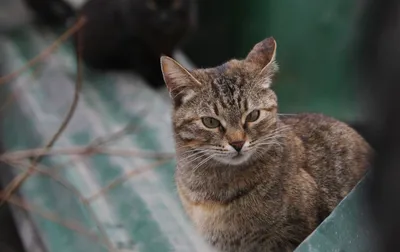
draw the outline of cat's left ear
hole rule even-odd
[[[273,37],[269,37],[260,42],[255,45],[246,58],[245,61],[249,62],[256,65],[258,69],[260,77],[264,80],[262,85],[269,89],[272,81],[272,77],[278,72],[279,68],[275,58],[276,58],[277,43]]]
[[[170,94],[174,102],[175,106],[179,106],[185,102],[191,99],[195,94],[196,89],[201,87],[201,83],[185,68],[173,59],[167,56],[162,56],[160,60],[161,64],[161,68],[164,80]]]

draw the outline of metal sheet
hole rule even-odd
[[[205,251],[209,249],[197,235],[182,209],[175,190],[173,179],[174,160],[166,164],[143,173],[108,191],[89,204],[83,204],[76,195],[46,176],[34,175],[20,187],[20,192],[26,201],[42,211],[50,211],[65,219],[74,220],[89,230],[96,230],[89,207],[105,228],[108,237],[115,246],[126,251]],[[125,127],[129,122],[133,122],[139,126],[140,133],[127,136],[112,144],[115,148],[133,148],[153,151],[174,152],[171,130],[170,104],[166,94],[153,91],[136,75],[111,73],[107,75],[101,75],[85,70],[84,85],[78,107],[67,129],[57,142],[55,148],[89,144],[95,138],[109,135]],[[54,133],[65,116],[72,101],[76,71],[76,65],[72,47],[67,43],[36,68],[28,71],[1,89],[0,101],[4,101],[11,92],[17,96],[16,101],[4,111],[2,123],[2,138],[8,151],[42,146]],[[86,197],[94,194],[113,180],[154,161],[142,158],[126,158],[111,156],[100,156],[90,157],[80,160],[73,156],[54,156],[45,163],[52,167],[50,171],[55,172],[72,184]],[[11,72],[26,63],[28,59],[40,52],[55,39],[54,35],[28,29],[9,36],[0,36],[0,57],[6,72]],[[79,251],[92,252],[107,251],[99,243],[92,241],[81,234],[41,217],[34,213],[30,213],[48,251],[63,252]],[[64,168],[53,167],[70,162]],[[178,53],[177,57],[185,57]]]

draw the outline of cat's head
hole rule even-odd
[[[264,40],[256,45],[244,60],[232,60],[218,67],[205,69],[188,70],[172,59],[165,56],[161,58],[161,65],[164,79],[173,101],[173,122],[178,153],[186,157],[185,153],[204,159],[215,160],[221,163],[233,165],[241,164],[264,153],[273,141],[277,120],[277,99],[275,94],[270,88],[274,74],[279,70],[275,61],[276,49],[276,42],[272,37]]]
[[[139,0],[141,1],[136,1],[136,5],[132,6],[136,9],[135,13],[139,14],[141,23],[147,23],[146,27],[147,29],[151,28],[155,30],[159,33],[169,34],[173,34],[182,28],[182,26],[186,26],[192,21],[193,17],[193,10],[194,6],[193,1],[189,0]],[[140,14],[136,13],[140,11]]]

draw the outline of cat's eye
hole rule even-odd
[[[216,128],[220,126],[220,122],[216,119],[211,117],[203,117],[202,119],[202,123],[208,128]]]
[[[248,114],[246,118],[246,122],[253,122],[257,120],[259,118],[260,114],[260,110],[255,110],[253,111],[249,114]]]

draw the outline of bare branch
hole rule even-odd
[[[87,198],[87,201],[92,201],[96,199],[108,191],[117,186],[123,183],[129,179],[140,174],[152,169],[159,167],[159,166],[168,162],[168,160],[160,160],[162,161],[155,162],[135,169],[125,174],[120,177],[115,179],[106,186],[104,187],[99,191],[95,193],[91,196]]]
[[[47,144],[46,143],[45,149],[48,150],[50,149],[61,135],[67,126],[74,113],[78,103],[79,98],[79,94],[82,86],[82,68],[80,60],[80,47],[78,42],[78,50],[77,56],[78,60],[77,65],[77,79],[75,87],[75,91],[73,101],[67,114],[61,125],[57,131]],[[4,190],[3,197],[0,201],[0,206],[4,205],[3,204],[24,181],[29,177],[33,170],[35,166],[40,160],[42,156],[36,156],[32,162],[31,166],[28,170],[21,174],[17,176],[8,184]],[[81,28],[86,20],[80,18],[77,24],[82,24],[80,25],[76,25],[73,27],[77,27]],[[62,36],[68,37],[74,33],[65,33],[69,36],[64,35]],[[78,30],[77,28],[74,29]]]
[[[137,157],[149,159],[171,159],[175,157],[174,153],[163,152],[143,151],[145,150],[129,149],[105,148],[99,147],[93,148],[89,146],[75,146],[77,147],[58,148],[50,149],[42,148],[26,150],[7,152],[1,155],[0,156],[0,160],[8,161],[12,161],[34,157],[39,156],[67,155],[91,155],[95,154],[128,157]]]
[[[87,201],[86,200],[73,185],[68,182],[59,176],[59,175],[52,172],[48,168],[43,165],[37,163],[36,167],[34,167],[33,171],[39,174],[47,176],[54,180],[54,181],[58,183],[69,191],[75,194],[80,200],[85,201]],[[2,160],[2,161],[11,167],[14,167],[20,169],[24,171],[30,167],[30,163],[26,161],[14,160],[10,161],[6,161]]]
[[[116,251],[101,222],[97,217],[91,206],[91,202],[107,192],[131,178],[147,171],[158,167],[170,161],[175,157],[175,153],[158,152],[129,149],[106,148],[105,145],[138,130],[139,125],[129,124],[121,130],[110,135],[96,139],[87,146],[78,146],[74,147],[53,149],[53,146],[68,125],[76,109],[79,99],[79,94],[82,88],[82,66],[80,36],[78,32],[77,63],[77,79],[75,85],[74,97],[67,114],[61,124],[59,128],[44,147],[35,149],[9,152],[0,155],[0,161],[7,163],[11,166],[24,170],[19,174],[8,184],[3,192],[0,192],[0,207],[6,202],[22,208],[27,211],[35,213],[44,218],[59,224],[88,238],[100,244],[105,247],[110,251]],[[86,199],[75,186],[61,176],[55,173],[53,169],[40,164],[41,159],[46,156],[52,156],[54,155],[68,155],[72,156],[71,158],[85,157],[93,155],[106,155],[126,157],[138,157],[148,159],[157,159],[156,162],[137,168],[116,179]],[[99,231],[100,236],[84,227],[77,221],[62,219],[54,213],[49,211],[43,211],[12,195],[23,182],[35,173],[47,176],[75,195],[79,199],[89,212],[91,218]],[[7,75],[0,78],[0,86],[11,81],[16,78],[22,73],[46,58],[60,46],[66,40],[81,29],[86,22],[86,18],[80,18],[76,24],[68,30],[46,49],[19,69]],[[10,104],[16,99],[15,94],[10,94],[0,108],[0,113]],[[25,160],[31,158],[32,161]]]
[[[107,149],[105,148],[101,148],[97,150],[97,153],[106,155],[119,156],[126,157],[130,157],[134,156],[143,158],[164,159],[171,159],[175,158],[175,154],[173,153],[161,152],[141,151],[136,150],[122,149],[111,148]]]
[[[9,203],[13,205],[17,206],[27,211],[37,214],[43,218],[59,224],[88,238],[104,246],[104,243],[97,235],[83,227],[80,223],[73,220],[68,220],[60,218],[57,214],[53,213],[54,212],[40,210],[33,206],[14,196],[10,198],[6,198],[3,194],[0,194],[0,198],[4,199]]]
[[[95,148],[101,146],[103,146],[109,143],[117,140],[129,134],[131,134],[136,132],[139,130],[139,126],[132,122],[130,123],[129,123],[122,129],[118,131],[103,137],[98,137],[100,138],[95,139],[89,144],[88,148]]]
[[[88,211],[91,218],[93,220],[103,239],[104,244],[106,244],[110,251],[115,251],[111,241],[108,237],[106,232],[103,226],[97,217],[92,208],[89,201],[85,198],[83,196],[80,192],[76,187],[66,180],[65,180],[56,174],[52,173],[49,168],[40,164],[35,165],[41,169],[34,167],[34,171],[38,173],[49,177],[58,183],[66,189],[75,195],[85,206]],[[14,163],[6,163],[12,167],[21,168],[18,166],[22,166],[29,169],[30,165],[29,162],[18,161]]]
[[[86,23],[86,19],[84,18],[80,18],[76,24],[69,29],[47,48],[38,55],[28,62],[23,66],[19,69],[5,76],[1,77],[0,78],[0,86],[12,80],[20,75],[20,74],[36,64],[42,60],[47,57],[54,51],[65,41],[69,38],[75,33],[82,28],[85,23]]]

